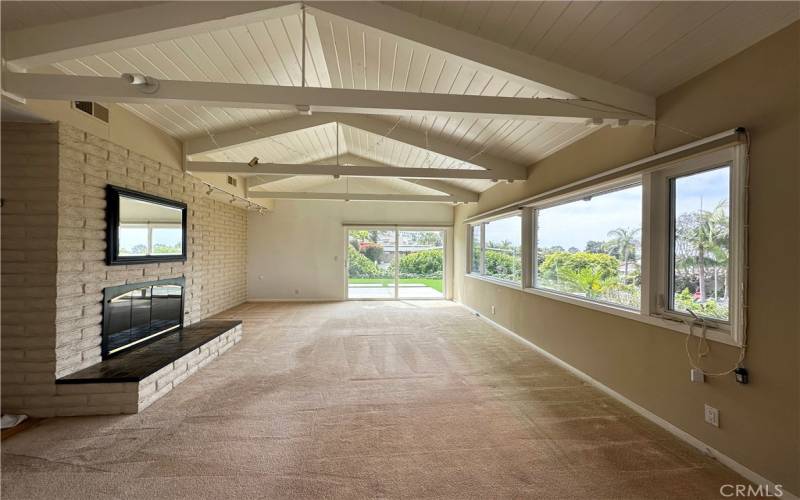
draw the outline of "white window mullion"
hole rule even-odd
[[[485,223],[481,223],[480,226],[481,231],[480,234],[480,259],[479,270],[480,270],[479,274],[483,276],[487,273],[485,273]]]
[[[654,211],[652,207],[654,193],[653,188],[654,183],[653,176],[649,173],[645,173],[642,178],[642,219],[641,240],[641,269],[640,273],[641,291],[640,295],[641,299],[641,303],[640,308],[641,314],[650,315],[651,311],[655,311],[654,305],[655,295],[658,291],[653,289],[653,239],[653,224]]]
[[[533,213],[533,209],[527,207],[522,212],[521,256],[522,260],[522,288],[531,288],[533,285],[533,280],[535,269],[535,260],[534,256],[535,242],[535,226]]]

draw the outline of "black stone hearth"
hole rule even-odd
[[[205,320],[170,332],[145,345],[122,352],[97,364],[57,380],[56,384],[114,383],[138,382],[162,368],[241,324],[241,320]]]

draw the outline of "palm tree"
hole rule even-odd
[[[705,282],[706,276],[706,264],[714,265],[715,273],[724,262],[727,266],[727,254],[729,235],[728,216],[725,210],[728,200],[721,200],[713,210],[709,211],[701,209],[696,212],[697,216],[695,222],[685,235],[689,243],[696,251],[696,261],[698,270],[700,301],[705,302],[707,295]]]
[[[619,255],[624,265],[624,271],[623,282],[627,282],[628,270],[629,261],[636,259],[636,250],[639,244],[639,240],[636,237],[641,228],[627,229],[629,228],[617,228],[607,233],[611,240],[605,243],[607,251]]]

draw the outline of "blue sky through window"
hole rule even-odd
[[[538,210],[538,244],[540,248],[560,246],[566,250],[572,247],[584,250],[588,241],[604,241],[608,239],[608,232],[618,228],[634,229],[641,228],[642,186],[638,185],[611,192],[595,195],[585,200],[579,200],[556,206]]]

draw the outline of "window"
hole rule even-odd
[[[495,279],[522,284],[522,255],[521,218],[518,214],[508,217],[484,222],[478,225],[471,226],[471,260],[470,271],[475,274],[479,274]]]
[[[730,214],[729,210],[730,178],[729,166],[674,178],[670,182],[671,203],[670,224],[671,228],[670,269],[670,309],[677,312],[691,311],[699,316],[726,321],[730,318],[728,309],[730,292],[728,285],[730,248]]]
[[[560,190],[550,197],[533,198],[520,203],[523,214],[470,223],[467,268],[473,274],[522,285],[524,291],[687,333],[687,322],[703,323],[707,328],[707,338],[739,346],[744,344],[744,300],[746,296],[745,193],[746,159],[744,143],[734,144],[700,152],[666,163],[656,163],[640,172],[569,192]],[[665,153],[661,157],[675,157]]]
[[[652,218],[652,258],[653,296],[651,313],[686,320],[696,316],[712,328],[725,332],[738,342],[743,339],[744,241],[744,178],[745,166],[743,146],[720,150],[676,163],[652,175],[652,187],[654,203]]]
[[[604,193],[584,195],[579,199],[536,210],[535,263],[535,287],[572,295],[590,300],[605,302],[633,309],[639,309],[641,298],[641,214],[642,192],[641,185],[634,185]]]

